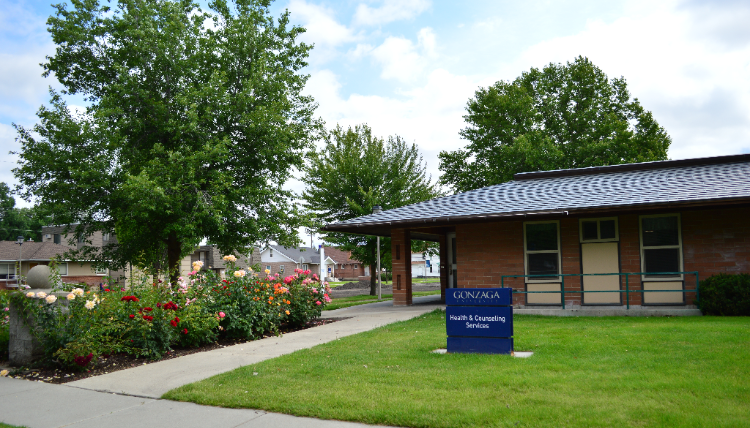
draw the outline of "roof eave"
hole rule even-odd
[[[522,220],[527,218],[542,219],[549,217],[554,217],[576,215],[574,216],[608,212],[629,212],[643,210],[654,210],[672,207],[679,208],[731,205],[750,203],[750,198],[744,197],[737,198],[720,198],[705,200],[675,201],[639,204],[629,204],[548,210],[541,210],[505,213],[492,213],[461,216],[452,216],[360,223],[336,223],[327,225],[319,230],[326,232],[337,232],[381,236],[390,236],[390,229],[416,227],[442,227],[467,223],[480,223],[484,222]],[[388,233],[383,232],[386,229]]]

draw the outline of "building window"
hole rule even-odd
[[[538,281],[559,280],[555,275],[559,274],[560,259],[559,230],[559,222],[556,221],[552,222],[532,222],[524,223],[524,244],[526,267],[526,275],[545,275],[538,277],[529,277],[528,281]]]
[[[666,272],[682,272],[682,257],[680,225],[680,215],[670,214],[672,215],[662,215],[644,216],[640,217],[641,235],[641,249],[642,271],[647,273]],[[670,278],[681,277],[677,274],[671,275],[646,275],[646,278]]]
[[[280,265],[280,267],[279,268],[281,273],[284,273],[285,269],[285,266],[284,265]]]
[[[110,234],[108,233],[103,233],[102,237],[103,241],[109,241],[110,239]]]
[[[95,274],[98,275],[106,275],[107,273],[107,269],[102,267],[96,267],[95,270]]]
[[[273,257],[273,249],[269,249],[269,257]]]
[[[307,264],[303,264],[302,270],[303,269],[305,271],[309,270],[309,265]]]
[[[59,263],[57,266],[58,271],[60,275],[64,276],[68,275],[68,263]]]
[[[358,264],[354,264],[353,267],[354,269],[358,269]]]
[[[271,265],[266,265],[266,270],[270,270],[269,271],[271,270]]]
[[[610,218],[588,219],[581,219],[579,224],[580,242],[606,242],[619,240],[618,222],[616,217]]]
[[[61,235],[59,234],[54,234],[53,237],[53,242],[56,244],[61,244]]]
[[[15,271],[16,267],[15,263],[2,263],[0,266],[0,280],[6,280],[15,279]]]

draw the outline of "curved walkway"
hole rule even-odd
[[[59,385],[5,378],[0,378],[0,421],[32,428],[61,427],[132,427],[134,422],[148,424],[155,427],[277,427],[363,427],[367,425],[344,422],[313,419],[246,409],[228,409],[162,400],[161,395],[174,388],[243,366],[290,353],[392,323],[409,319],[445,306],[439,302],[439,295],[414,298],[414,305],[407,307],[394,307],[390,301],[350,307],[324,313],[325,317],[352,317],[341,321],[284,335],[186,356]]]

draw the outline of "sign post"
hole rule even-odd
[[[513,344],[512,288],[501,288],[459,289],[453,288],[446,290],[446,311],[447,353],[469,353],[512,354],[514,349]]]

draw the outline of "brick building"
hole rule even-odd
[[[440,248],[440,274],[442,288],[513,287],[514,303],[521,306],[602,305],[683,306],[695,304],[696,281],[720,273],[750,273],[750,154],[516,174],[513,181],[420,203],[325,226],[322,230],[392,237],[394,288],[394,305],[411,305],[411,259],[409,251],[411,239],[439,242]]]

